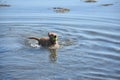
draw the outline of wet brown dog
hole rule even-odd
[[[58,39],[58,38],[57,34],[53,32],[49,32],[48,35],[48,37],[37,38],[35,37],[29,37],[29,39],[33,39],[38,41],[38,44],[42,46],[43,47],[49,48],[50,49],[54,48],[55,49],[59,48]]]

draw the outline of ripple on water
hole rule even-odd
[[[4,16],[0,18],[3,18],[0,22],[0,58],[1,56],[0,63],[0,71],[2,74],[2,79],[22,79],[20,80],[27,79],[31,80],[34,79],[42,79],[46,80],[50,79],[57,80],[67,80],[65,79],[77,80],[81,79],[94,80],[99,79],[97,80],[111,79],[116,80],[120,78],[119,73],[120,75],[120,68],[119,70],[120,62],[119,64],[120,58],[120,54],[119,56],[120,48],[120,36],[119,32],[120,28],[119,19],[107,18],[95,17],[81,16],[75,17],[77,16],[70,16],[72,17],[64,16],[59,17],[57,16],[33,16],[27,17],[23,16],[19,17],[13,16],[8,16],[4,18]],[[51,31],[53,31],[57,33],[59,37],[59,42],[62,47],[58,50],[58,59],[55,65],[49,62],[49,54],[50,54],[47,50],[40,47],[41,48],[34,48],[29,46],[29,41],[27,38],[30,36],[40,37],[47,36],[47,33]],[[30,42],[33,43],[35,42]]]

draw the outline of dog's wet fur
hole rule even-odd
[[[52,47],[59,48],[58,40],[56,39],[58,39],[58,35],[57,34],[53,32],[49,32],[48,35],[48,37],[36,38],[38,37],[29,37],[29,39],[37,40],[39,45],[42,45],[40,46],[48,48]]]

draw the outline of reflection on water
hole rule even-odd
[[[50,53],[49,57],[50,59],[50,61],[55,62],[57,61],[57,49],[49,49]]]

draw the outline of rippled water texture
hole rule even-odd
[[[0,80],[119,80],[120,78],[120,21],[118,8],[120,3],[115,0],[106,0],[106,2],[103,0],[99,0],[93,3],[87,3],[82,0],[73,0],[69,1],[61,0],[51,0],[51,3],[47,0],[40,2],[33,0],[24,2],[23,0],[17,1],[19,0],[12,0],[7,2],[12,7],[4,7],[0,8]],[[40,37],[47,36],[47,33],[52,31],[58,33],[60,47],[57,51],[56,55],[50,53],[48,50],[39,46],[35,47],[33,46],[36,45],[36,41],[32,41],[27,38],[31,36]],[[70,11],[66,13],[57,13],[52,10],[53,7],[60,7],[70,9]],[[114,4],[110,6],[99,6],[102,4],[107,4]],[[51,57],[56,57],[56,60],[52,60]],[[29,5],[24,5],[27,3]]]

